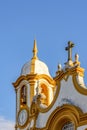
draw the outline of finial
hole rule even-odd
[[[75,62],[78,62],[79,60],[79,55],[77,54],[75,54]]]
[[[62,68],[61,64],[58,64],[58,71],[61,71],[62,69]]]
[[[58,64],[58,72],[57,70],[56,75],[59,75],[62,69],[62,68],[61,64]]]
[[[34,44],[33,51],[33,59],[38,59],[37,54],[38,52],[37,47],[36,40],[34,40]]]
[[[80,66],[79,57],[79,55],[77,54],[75,54],[75,60],[74,64],[75,64],[79,66]]]
[[[66,47],[65,48],[66,51],[68,51],[68,61],[72,61],[72,49],[74,46],[74,42],[73,44],[70,40],[68,43],[68,46]]]

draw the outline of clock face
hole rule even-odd
[[[24,109],[20,111],[18,118],[18,124],[21,126],[25,125],[25,124],[27,121],[28,117],[28,113],[26,109]]]

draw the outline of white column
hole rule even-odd
[[[20,109],[20,89],[18,89],[17,92],[17,105],[16,103],[17,111],[17,115]]]
[[[29,108],[30,106],[30,84],[28,84],[26,85],[27,89],[27,104]]]
[[[20,109],[20,89],[17,89],[16,92],[16,125],[17,123],[17,116]],[[18,127],[17,130],[20,130]],[[14,129],[16,130],[16,128]]]

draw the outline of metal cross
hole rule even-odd
[[[72,49],[74,46],[74,42],[73,44],[70,40],[68,43],[68,47],[65,47],[65,50],[68,51],[68,61],[72,60]]]

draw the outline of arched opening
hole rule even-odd
[[[26,104],[27,100],[27,92],[25,84],[24,86],[22,86],[20,93],[20,99],[21,105],[22,105]]]
[[[41,103],[47,106],[49,105],[49,92],[47,86],[45,84],[41,84],[39,88],[39,92],[41,96]]]
[[[47,123],[46,128],[47,126],[48,130],[76,130],[79,123],[80,117],[80,116],[82,113],[82,112],[78,107],[67,104],[66,104],[61,107],[56,108],[50,116]]]
[[[67,122],[62,126],[62,130],[75,130],[75,126],[73,122],[69,121]]]
[[[76,130],[76,123],[72,120],[74,119],[70,119],[72,118],[66,115],[65,116],[61,118],[61,116],[59,120],[58,118],[56,121],[56,124],[55,122],[52,130]],[[71,116],[71,115],[70,114],[70,116]]]

